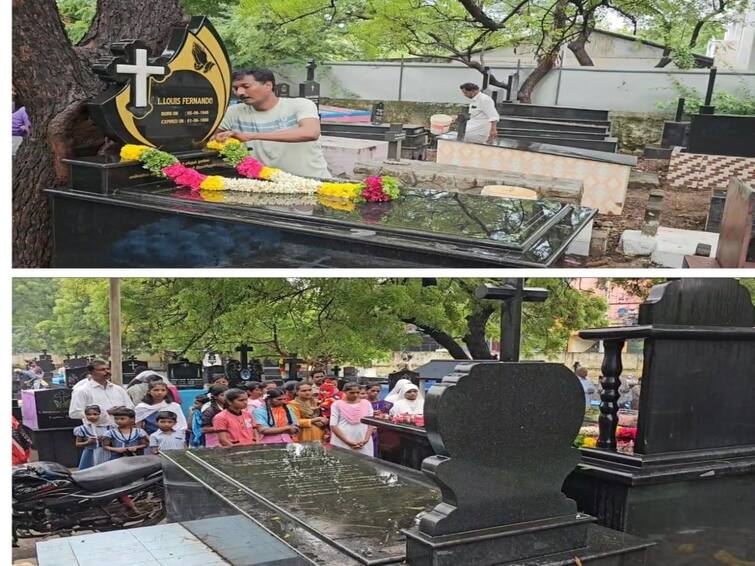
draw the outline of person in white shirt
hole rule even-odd
[[[158,430],[150,434],[149,441],[150,452],[153,454],[158,454],[163,451],[182,449],[186,448],[186,430],[176,430],[177,418],[176,412],[168,411],[161,411],[157,413],[157,424]]]
[[[81,419],[84,424],[88,422],[85,417],[84,410],[88,405],[97,405],[102,409],[97,425],[110,425],[115,424],[111,417],[111,412],[119,407],[135,408],[125,388],[109,382],[110,372],[107,362],[100,360],[93,360],[87,368],[90,373],[88,378],[77,384],[73,389],[69,410],[69,417],[73,419]]]
[[[495,103],[491,97],[481,92],[479,86],[473,83],[465,83],[459,86],[463,95],[467,98],[471,100],[469,106],[469,118],[467,122],[465,135],[463,141],[477,143],[488,143],[497,138],[497,123],[500,117],[495,107]]]
[[[241,103],[229,106],[217,132],[212,139],[223,142],[232,137],[246,144],[252,151],[253,157],[267,166],[279,168],[285,172],[306,177],[331,178],[320,142],[320,121],[317,106],[310,100],[303,98],[278,98],[275,93],[275,78],[273,72],[264,68],[235,71],[232,78],[233,91]]]

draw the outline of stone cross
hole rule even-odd
[[[500,361],[519,361],[520,353],[522,307],[524,302],[544,302],[548,296],[548,290],[541,288],[524,288],[524,279],[507,279],[504,285],[498,287],[487,284],[480,285],[475,291],[475,295],[478,299],[501,300],[501,338]]]
[[[246,344],[242,344],[235,349],[240,353],[240,370],[242,371],[248,368],[248,353],[253,351],[253,347],[251,347]]]
[[[147,85],[149,76],[153,75],[162,76],[166,74],[165,66],[159,65],[148,65],[147,50],[142,48],[136,48],[134,51],[135,64],[116,64],[116,72],[120,74],[130,74],[135,75],[131,82],[134,86],[134,97],[133,106],[137,108],[145,108],[148,106],[147,101]]]

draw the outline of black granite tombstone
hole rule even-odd
[[[306,98],[312,101],[319,109],[320,99],[320,84],[315,79],[315,70],[317,66],[316,62],[314,60],[310,60],[306,66],[307,73],[306,80],[299,84],[299,97]]]
[[[576,503],[561,492],[562,481],[579,461],[579,453],[571,444],[581,425],[584,411],[584,394],[576,376],[561,364],[489,362],[463,365],[428,392],[425,404],[425,419],[428,436],[437,454],[425,460],[421,468],[441,489],[443,501],[432,510],[419,514],[419,524],[406,530],[408,563],[418,566],[482,566],[500,564],[564,564],[565,557],[598,563],[612,563],[619,556],[633,564],[643,564],[647,542],[626,538],[591,524],[594,518],[577,512]],[[486,422],[468,417],[476,414],[496,414],[496,431],[491,435]],[[555,427],[552,417],[560,414],[559,424]]]
[[[755,500],[755,400],[755,313],[749,291],[733,279],[689,279],[656,285],[640,308],[638,326],[580,331],[582,338],[603,340],[605,353],[599,423],[600,433],[597,449],[582,449],[582,463],[564,484],[564,492],[577,501],[582,511],[596,515],[604,525],[661,541],[652,552],[656,564],[704,564],[714,552],[727,553],[738,560],[755,558]],[[637,433],[633,453],[616,452],[617,401],[622,369],[621,353],[626,340],[644,339],[644,353]]]
[[[65,376],[65,382],[67,387],[71,388],[78,382],[87,377],[88,373],[87,367],[90,360],[86,357],[79,357],[75,355],[64,360]]]
[[[389,391],[395,387],[397,382],[402,379],[409,379],[413,383],[419,387],[420,374],[407,368],[403,368],[395,372],[390,373],[388,376],[388,385]]]
[[[689,129],[687,149],[690,153],[747,157],[755,157],[755,116],[738,116],[734,115],[702,114],[692,115]]]
[[[141,144],[171,152],[187,165],[204,170],[222,165],[215,152],[204,151],[203,147],[222,120],[230,98],[231,73],[230,60],[220,37],[207,18],[195,15],[185,28],[175,28],[166,48],[160,56],[151,59],[144,43],[138,40],[126,40],[110,44],[111,56],[96,63],[92,68],[109,87],[87,104],[90,116],[107,137],[124,144]],[[119,158],[109,156],[64,159],[71,169],[70,186],[78,190],[107,194],[118,188],[140,184],[151,177],[137,162],[121,162]]]
[[[57,462],[68,467],[74,467],[78,465],[79,459],[79,452],[75,446],[72,432],[73,428],[81,424],[80,420],[70,419],[68,415],[72,392],[70,388],[51,388],[53,389],[29,390],[22,391],[22,406],[23,422],[32,432],[34,446],[37,452],[38,459]]]
[[[167,376],[170,383],[178,389],[201,389],[204,387],[203,364],[189,362],[186,358],[174,363],[168,364]]]
[[[383,124],[385,121],[385,106],[383,102],[375,102],[372,107],[370,122],[376,125]]]
[[[281,83],[277,83],[275,89],[276,96],[280,98],[290,98],[290,84],[283,82]]]
[[[148,369],[148,362],[145,360],[139,360],[134,356],[130,356],[129,358],[122,362],[122,380],[124,384],[129,383],[141,371]]]
[[[45,377],[50,377],[55,370],[55,364],[54,366],[52,355],[48,354],[46,350],[44,350],[38,357],[37,361],[37,365],[44,371]]]

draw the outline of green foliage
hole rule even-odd
[[[123,279],[121,304],[124,351],[154,353],[173,350],[197,360],[207,347],[231,353],[240,342],[247,342],[255,348],[254,355],[275,357],[293,352],[308,359],[328,359],[365,365],[418,342],[418,335],[406,332],[408,323],[422,330],[438,330],[458,343],[471,332],[469,318],[487,307],[493,314],[482,329],[488,339],[499,336],[499,303],[475,299],[474,290],[484,279],[439,279],[435,285],[424,285],[421,279],[334,279],[233,279]],[[45,347],[57,353],[71,352],[105,354],[108,350],[108,281],[103,279],[62,279],[49,288],[14,282],[15,307],[30,322],[21,329],[14,309],[14,351],[30,348],[33,352]],[[524,352],[548,355],[564,351],[570,333],[579,328],[604,325],[605,302],[599,297],[577,291],[560,279],[529,280],[528,285],[541,285],[551,289],[551,297],[543,304],[526,304],[524,315]],[[48,297],[38,313],[26,303]]]
[[[90,26],[96,12],[96,0],[57,0],[59,13],[69,39],[74,44],[84,37]]]
[[[245,144],[241,143],[236,144],[232,143],[230,144],[226,144],[219,152],[226,162],[235,168],[246,157],[250,154]]]
[[[738,115],[755,115],[755,94],[742,82],[737,90],[732,92],[714,91],[711,103],[715,108],[717,114]],[[658,103],[658,107],[665,110],[672,110],[676,105],[678,97],[685,97],[685,114],[696,114],[704,103],[704,96],[696,89],[685,85],[676,79],[671,79],[679,96],[671,101]]]
[[[38,324],[53,317],[52,316],[59,284],[59,280],[50,278],[46,279],[16,278],[12,280],[12,339],[14,352],[38,352],[45,349],[52,349],[52,344],[48,342],[44,333],[40,333],[37,328]]]
[[[143,153],[140,159],[143,165],[143,168],[149,170],[154,175],[159,176],[163,176],[162,169],[178,162],[178,159],[169,153],[155,149],[150,149]]]

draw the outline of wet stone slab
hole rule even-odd
[[[296,527],[292,531],[307,531],[302,535],[291,537],[292,528],[277,534],[302,553],[311,556],[311,536],[330,547],[329,552],[342,553],[362,564],[393,563],[402,561],[406,552],[406,542],[401,530],[412,526],[418,513],[433,507],[441,500],[439,490],[428,483],[421,474],[335,448],[327,448],[317,444],[293,444],[289,445],[262,445],[224,450],[202,450],[169,454],[172,460],[215,489],[232,504],[243,510],[248,510],[253,517],[274,532],[279,527],[281,518]]]

